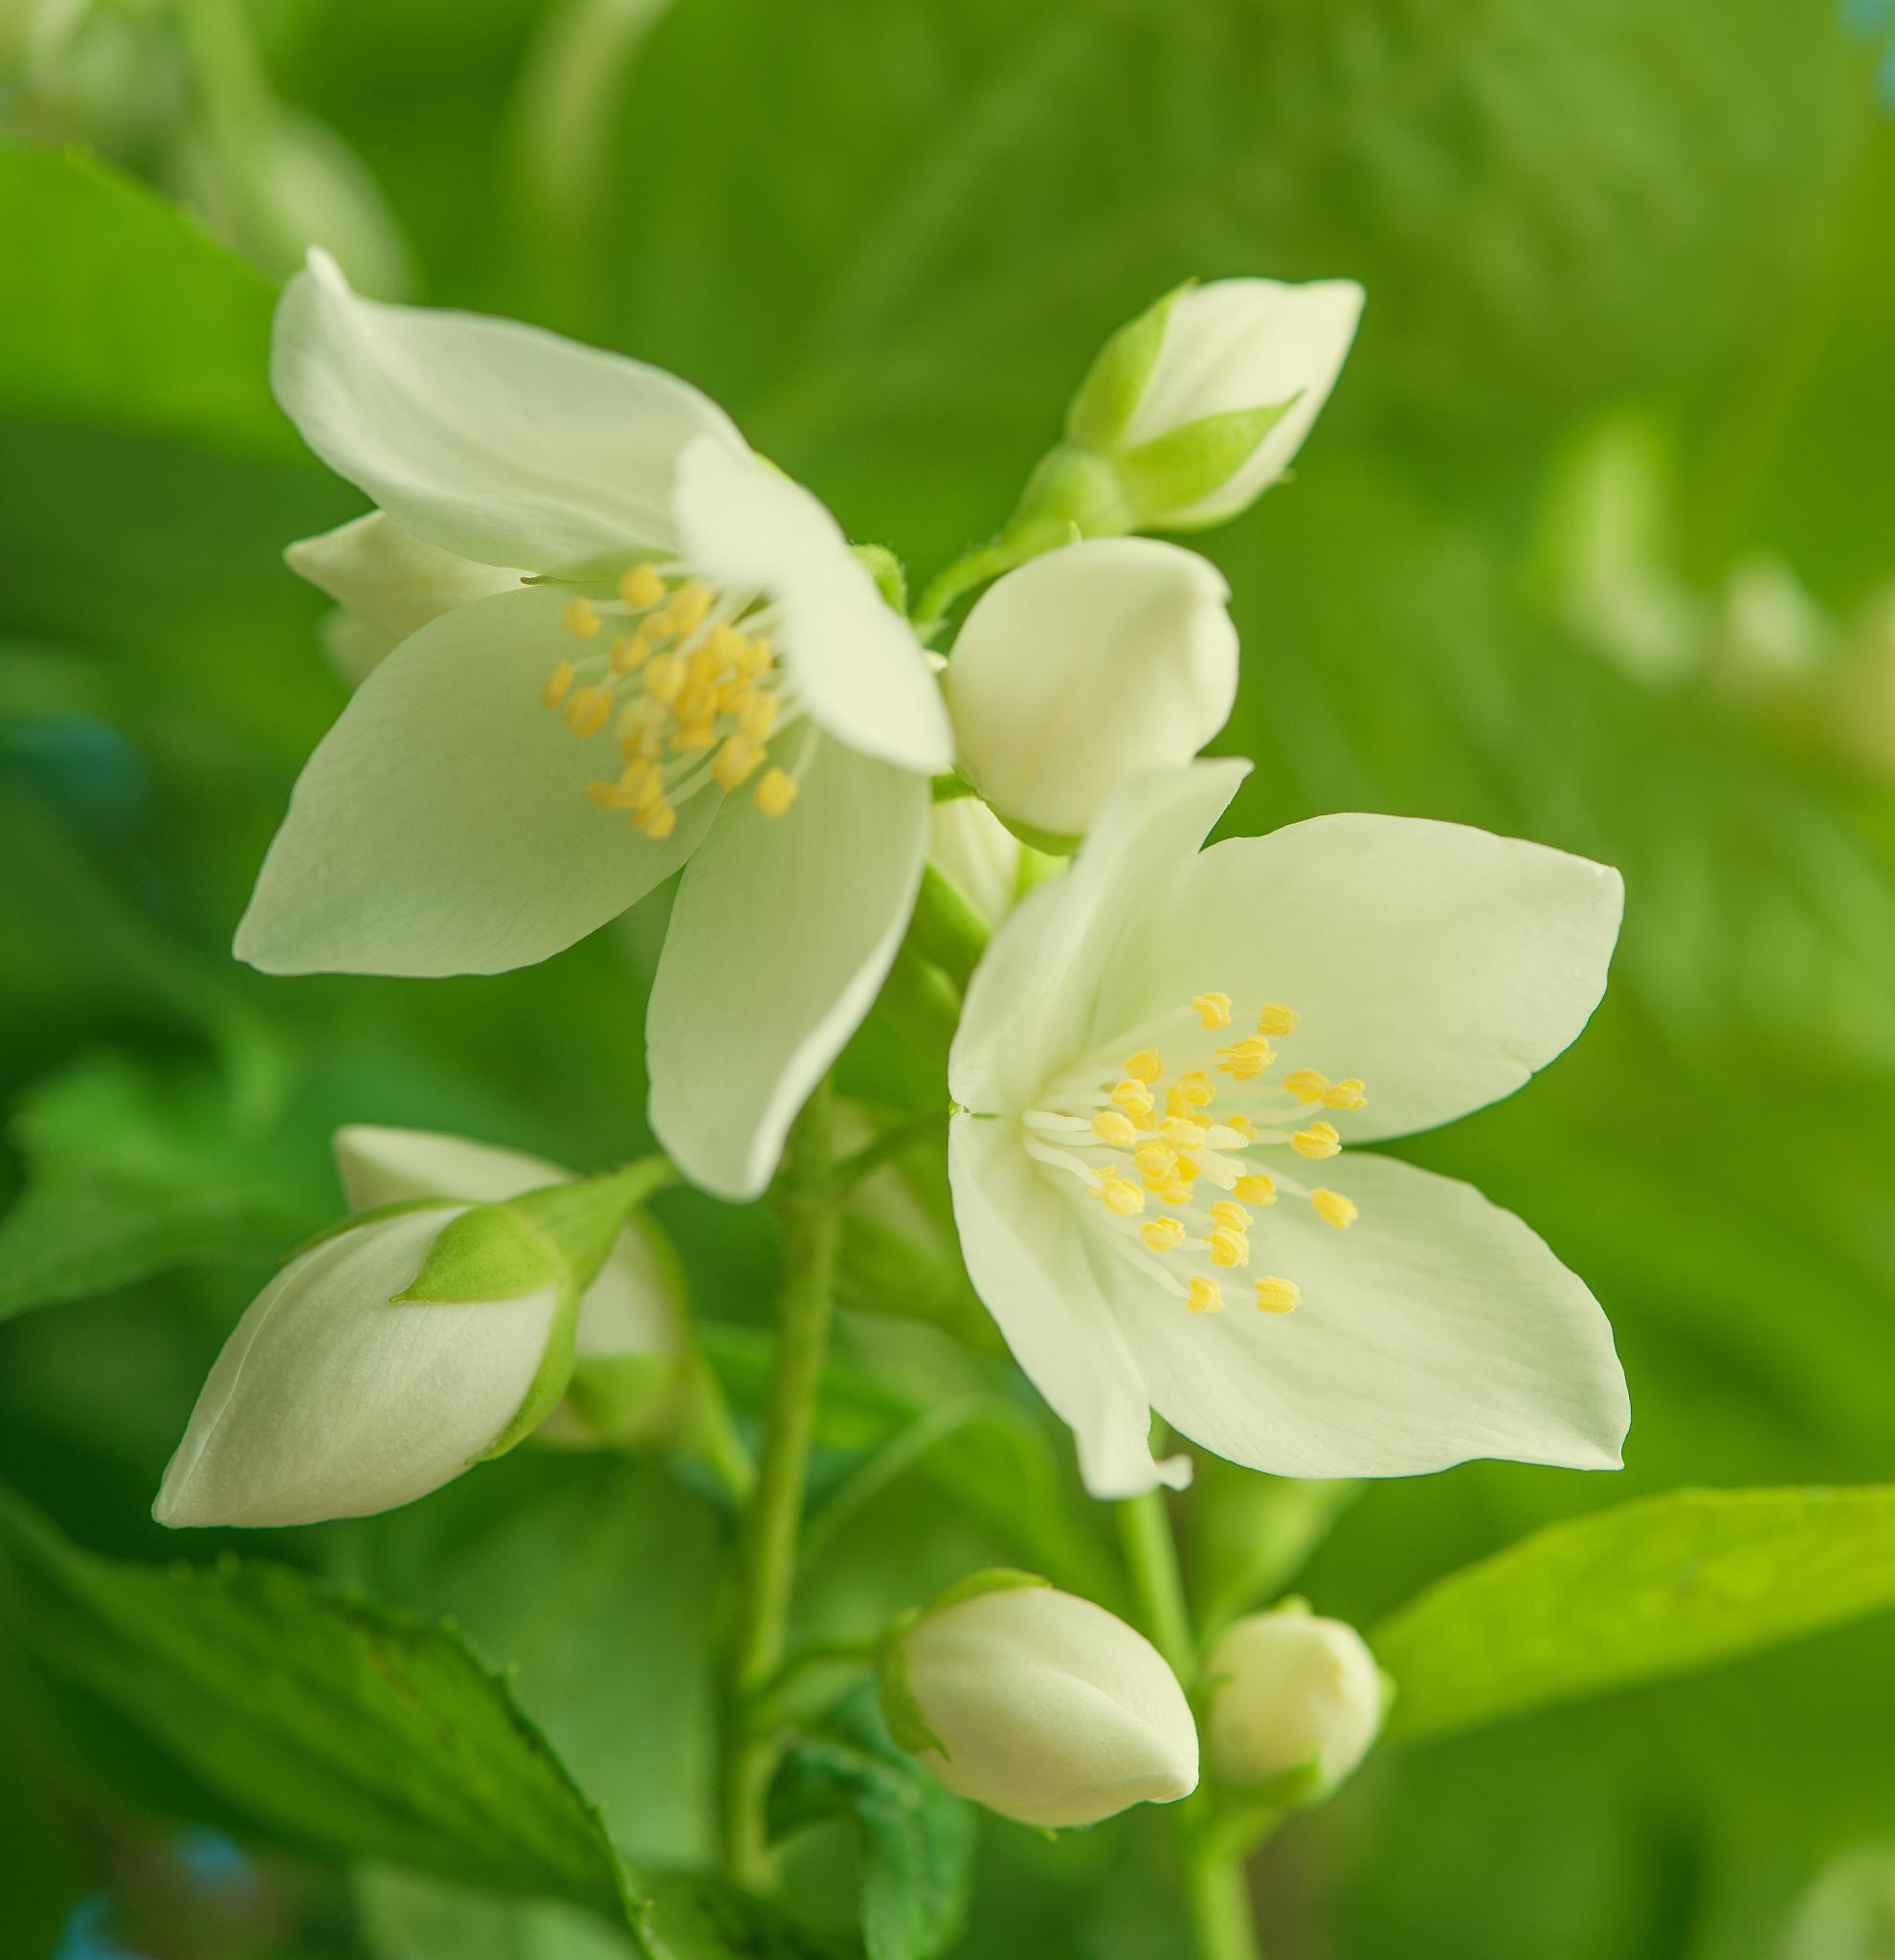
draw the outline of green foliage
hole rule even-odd
[[[1895,1603],[1895,1490],[1680,1491],[1554,1526],[1445,1580],[1375,1630],[1371,1644],[1399,1685],[1389,1733],[1416,1739],[1450,1733],[1547,1704],[1723,1661]]]

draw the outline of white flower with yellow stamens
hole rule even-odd
[[[899,946],[926,855],[931,775],[952,760],[947,717],[924,653],[818,501],[752,454],[718,407],[675,376],[512,322],[364,301],[318,254],[280,303],[273,363],[275,390],[313,450],[379,505],[381,523],[301,546],[299,564],[359,618],[409,634],[371,672],[304,769],[237,935],[237,954],[262,969],[435,975],[495,972],[545,959],[613,918],[687,862],[653,991],[648,1025],[654,1127],[694,1181],[735,1198],[762,1190],[793,1112],[867,1010]],[[512,589],[474,597],[490,576]]]
[[[1608,1324],[1588,1290],[1522,1222],[1461,1184],[1351,1147],[1437,1125],[1513,1092],[1574,1038],[1601,995],[1622,904],[1616,873],[1575,857],[1457,825],[1372,815],[1332,815],[1197,852],[1248,767],[1221,761],[1142,777],[1108,804],[1067,877],[1035,890],[1000,928],[973,978],[950,1058],[950,1164],[956,1217],[970,1276],[1027,1373],[1076,1435],[1085,1482],[1104,1498],[1187,1481],[1188,1460],[1151,1461],[1149,1410],[1208,1450],[1270,1473],[1326,1478],[1430,1472],[1476,1456],[1605,1468],[1616,1464],[1629,1412]]]

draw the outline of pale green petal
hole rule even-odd
[[[1178,902],[1141,941],[1139,984],[1150,1011],[1214,989],[1233,994],[1241,1017],[1265,1001],[1287,1003],[1302,1014],[1300,1026],[1280,1042],[1279,1071],[1305,1066],[1367,1081],[1368,1107],[1333,1117],[1347,1144],[1435,1126],[1514,1092],[1577,1036],[1601,996],[1623,907],[1617,872],[1581,858],[1466,827],[1407,818],[1342,813],[1288,827],[1264,837],[1222,841],[1180,872]]]
[[[733,1200],[754,1198],[769,1182],[792,1117],[872,1005],[906,927],[925,858],[930,792],[928,782],[817,737],[797,801],[778,819],[764,818],[747,797],[731,803],[686,873],[674,907],[647,1014],[652,1126],[692,1182]]]
[[[1190,1481],[1190,1460],[1182,1456],[1154,1463],[1148,1447],[1149,1400],[1135,1355],[1095,1278],[1084,1228],[1072,1203],[1050,1186],[1022,1148],[1014,1123],[962,1115],[952,1118],[949,1134],[949,1169],[957,1229],[970,1278],[1020,1366],[1052,1409],[1074,1431],[1082,1479],[1095,1498],[1124,1498],[1164,1483],[1180,1489]]]
[[[1001,925],[973,975],[949,1059],[950,1092],[958,1103],[982,1114],[1021,1109],[1045,1082],[1101,1039],[1148,1016],[1136,984],[1147,965],[1141,947],[1170,891],[1187,873],[1192,855],[1229,802],[1250,765],[1232,758],[1138,777],[1106,806],[1067,875],[1037,888]]]
[[[822,728],[857,751],[918,771],[934,774],[952,767],[952,750],[947,714],[925,656],[907,624],[885,601],[828,511],[811,494],[760,459],[713,440],[693,444],[680,464],[677,513],[687,563],[719,589],[761,591],[769,601],[775,621],[770,634],[800,703]]]
[[[277,317],[271,373],[276,394],[313,451],[412,533],[465,559],[545,571],[590,564],[639,547],[672,548],[671,498],[679,455],[697,436],[741,449],[741,438],[721,410],[689,385],[659,369],[514,322],[471,314],[385,304],[353,295],[333,261],[318,251],[286,287]]]
[[[540,702],[546,675],[574,644],[559,624],[559,594],[537,588],[454,610],[412,637],[371,674],[304,768],[236,937],[237,956],[270,972],[344,971],[432,976],[500,971],[546,959],[622,912],[685,861],[717,810],[715,791],[687,800],[672,837],[654,843],[583,795],[588,779],[616,775],[618,764],[609,732],[581,743]]]
[[[1155,1407],[1182,1434],[1227,1459],[1276,1474],[1318,1478],[1425,1474],[1478,1457],[1591,1468],[1616,1468],[1630,1411],[1606,1316],[1584,1285],[1522,1221],[1467,1186],[1387,1158],[1348,1152],[1324,1170],[1361,1209],[1356,1224],[1339,1233],[1291,1195],[1255,1216],[1250,1268],[1221,1277],[1229,1304],[1221,1313],[1198,1315],[1108,1254],[1093,1256],[1122,1335]],[[1260,1276],[1286,1276],[1302,1287],[1303,1304],[1286,1316],[1257,1311],[1250,1282]]]
[[[524,575],[519,568],[474,563],[411,534],[377,510],[318,535],[292,543],[283,554],[291,568],[394,644],[447,610],[518,588]]]

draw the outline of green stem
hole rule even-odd
[[[1119,1503],[1116,1507],[1123,1549],[1145,1631],[1188,1689],[1193,1684],[1197,1664],[1194,1638],[1164,1490],[1154,1489]]]
[[[1214,1853],[1184,1844],[1186,1901],[1196,1960],[1261,1960],[1242,1858],[1227,1853]]]
[[[754,1494],[745,1516],[739,1557],[737,1609],[725,1682],[721,1833],[725,1871],[733,1882],[754,1888],[768,1883],[770,1874],[763,1811],[778,1752],[776,1741],[757,1719],[757,1704],[783,1662],[817,1394],[830,1324],[838,1225],[831,1169],[832,1086],[826,1079],[813,1093],[788,1139],[778,1191],[785,1238],[775,1349]]]
[[[911,945],[925,958],[940,969],[964,991],[991,938],[991,926],[948,876],[931,862],[925,866],[910,930]]]
[[[899,1121],[858,1149],[835,1164],[831,1182],[837,1194],[846,1194],[873,1171],[915,1146],[940,1135],[946,1119],[946,1110],[935,1110]]]

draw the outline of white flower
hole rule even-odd
[[[1055,841],[1080,837],[1113,792],[1137,773],[1188,762],[1224,725],[1236,698],[1238,663],[1237,636],[1225,608],[1230,590],[1215,568],[1194,552],[1147,538],[1087,540],[1048,553],[1001,577],[972,607],[943,680],[964,774],[1003,815]]]
[[[1026,1372],[1076,1434],[1084,1481],[1101,1497],[1187,1481],[1187,1459],[1153,1465],[1148,1446],[1148,1409],[1216,1455],[1278,1474],[1325,1477],[1415,1474],[1482,1456],[1588,1466],[1616,1465],[1628,1416],[1624,1386],[1604,1317],[1587,1290],[1522,1223],[1464,1185],[1389,1159],[1339,1148],[1434,1126],[1511,1093],[1573,1039],[1600,996],[1622,903],[1616,873],[1576,858],[1456,825],[1371,815],[1331,815],[1194,854],[1248,767],[1217,761],[1141,778],[1107,807],[1067,877],[1037,889],[1002,925],[973,977],[950,1059],[950,1165],[956,1217],[970,1275]]]
[[[571,1170],[538,1156],[447,1134],[368,1125],[348,1125],[334,1135],[334,1153],[348,1206],[356,1213],[421,1197],[495,1203],[576,1178]],[[574,1345],[577,1378],[603,1373],[636,1359],[656,1377],[642,1413],[656,1415],[662,1408],[665,1373],[675,1372],[683,1347],[679,1294],[668,1250],[642,1210],[626,1224],[597,1274],[581,1296]],[[568,1394],[535,1432],[541,1439],[573,1443],[592,1440],[592,1426]]]
[[[925,858],[932,773],[950,762],[947,719],[924,654],[817,501],[750,453],[716,405],[673,376],[510,322],[364,301],[317,254],[279,306],[272,375],[278,394],[309,444],[412,540],[502,575],[520,568],[544,581],[441,612],[373,670],[303,771],[237,936],[238,955],[270,972],[488,973],[545,959],[610,920],[685,865],[647,1021],[653,1124],[692,1179],[727,1196],[752,1196],[766,1184],[791,1115],[867,1010],[900,942]]]
[[[1131,1627],[1086,1600],[1028,1581],[960,1597],[951,1592],[901,1637],[894,1673],[900,1698],[883,1693],[893,1728],[943,1786],[1015,1820],[1048,1829],[1089,1824],[1141,1802],[1175,1802],[1196,1788],[1198,1742],[1185,1693],[1157,1651]],[[903,1733],[916,1715],[933,1742]]]
[[[396,1301],[415,1281],[445,1229],[469,1208],[450,1205],[394,1214],[346,1228],[292,1259],[244,1314],[215,1362],[164,1478],[153,1514],[165,1526],[285,1526],[375,1513],[412,1501],[451,1480],[500,1440],[528,1397],[554,1329],[561,1289],[552,1278],[511,1300]]]
[[[1326,1796],[1355,1770],[1380,1731],[1387,1694],[1372,1654],[1358,1633],[1345,1622],[1313,1615],[1296,1602],[1237,1621],[1217,1638],[1206,1658],[1203,1676],[1210,1688],[1205,1748],[1212,1773],[1222,1783],[1250,1788],[1296,1776],[1299,1801]]]

